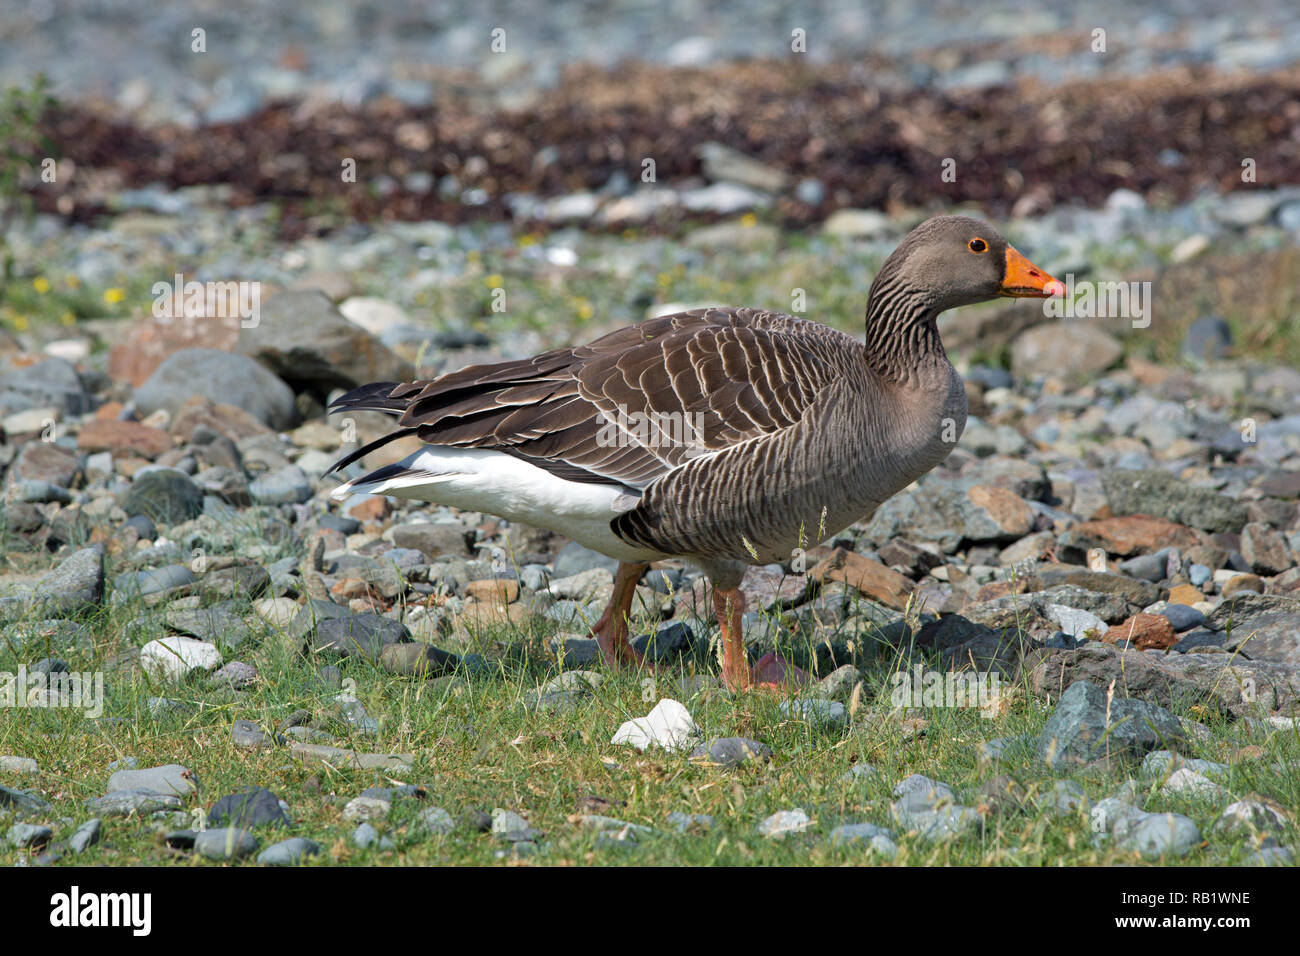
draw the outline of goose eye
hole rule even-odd
[[[968,246],[971,252],[979,254],[987,251],[988,247],[986,241],[981,238],[974,238],[969,241]]]

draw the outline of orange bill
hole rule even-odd
[[[1005,259],[1005,271],[1000,291],[1001,296],[1046,298],[1065,294],[1065,285],[1036,266],[1013,247],[1008,244]]]

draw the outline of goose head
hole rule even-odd
[[[1047,298],[1065,293],[1065,285],[1035,265],[1011,245],[996,228],[983,221],[965,216],[938,216],[925,221],[910,232],[881,269],[877,282],[883,278],[925,299],[931,313],[1001,297]]]

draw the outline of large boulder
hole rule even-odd
[[[240,353],[256,359],[299,390],[325,395],[334,388],[349,388],[375,381],[404,381],[414,377],[413,365],[395,354],[368,331],[344,317],[325,294],[313,291],[280,292],[262,306],[260,322],[254,327],[241,329],[237,348]]]
[[[213,349],[195,348],[177,352],[167,357],[134,395],[138,413],[146,416],[162,408],[174,417],[193,396],[198,395],[217,403],[231,404],[244,410],[272,429],[280,430],[292,426],[295,417],[294,394],[284,381],[250,358]]]

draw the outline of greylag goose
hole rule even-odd
[[[964,427],[968,407],[963,382],[947,358],[935,322],[941,311],[1002,296],[1041,297],[1064,294],[1064,285],[1033,265],[989,224],[959,215],[932,218],[912,230],[882,265],[868,296],[865,344],[829,327],[790,315],[748,308],[703,308],[660,317],[619,329],[580,347],[556,349],[527,359],[472,366],[429,380],[367,384],[334,401],[331,411],[377,410],[398,416],[396,431],[343,457],[333,468],[342,469],[395,437],[415,435],[426,444],[417,453],[341,485],[333,494],[340,501],[355,492],[390,495],[485,512],[558,532],[619,561],[612,600],[591,630],[608,665],[640,666],[640,658],[628,641],[628,619],[637,583],[652,561],[679,556],[701,567],[711,580],[723,647],[722,679],[730,688],[781,687],[807,677],[773,653],[750,665],[740,636],[745,600],[739,588],[746,565],[788,561],[795,550],[834,536],[944,460]]]

